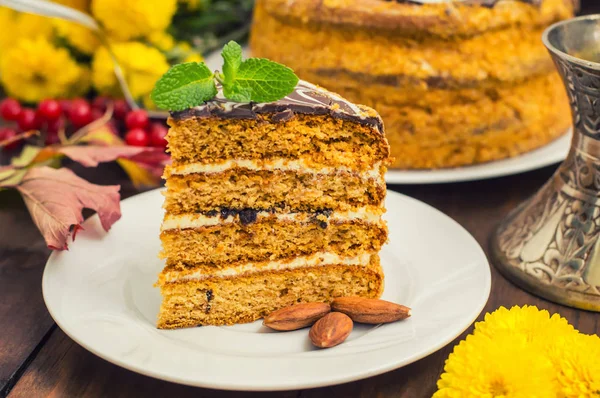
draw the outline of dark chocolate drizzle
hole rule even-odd
[[[497,4],[504,0],[464,0],[459,2],[468,5],[476,6],[478,5],[486,7],[493,8]],[[431,3],[425,3],[418,0],[384,0],[388,2],[407,3],[420,5],[427,4]],[[524,3],[533,5],[537,6],[541,5],[542,0],[516,0]],[[459,3],[458,1],[447,1],[450,2],[454,2]]]
[[[271,114],[272,122],[285,122],[291,120],[295,114],[316,115],[330,115],[335,118],[351,121],[376,128],[379,132],[383,134],[383,123],[380,117],[369,115],[357,106],[331,92],[313,85],[304,81],[300,81],[292,93],[280,100],[268,103],[244,103],[234,102],[225,98],[220,87],[217,97],[199,106],[178,112],[171,112],[171,116],[175,119],[183,119],[192,117],[205,118],[215,117],[229,119],[257,119],[259,114]]]

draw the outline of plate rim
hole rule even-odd
[[[410,185],[421,185],[444,184],[486,180],[496,178],[516,175],[539,169],[560,163],[566,159],[570,147],[573,130],[571,126],[560,136],[545,145],[514,157],[497,160],[484,163],[453,168],[412,170],[405,170],[388,168],[385,178],[387,184]],[[541,159],[520,165],[512,162],[536,156],[536,152],[546,150],[553,145],[558,147]],[[508,162],[509,167],[502,167]]]
[[[469,313],[468,322],[460,325],[458,333],[450,333],[442,340],[423,351],[397,362],[392,362],[360,372],[344,376],[338,376],[327,382],[310,382],[282,383],[275,385],[258,385],[245,382],[241,383],[237,382],[233,385],[224,385],[220,383],[214,383],[209,380],[192,380],[186,378],[168,375],[148,369],[142,366],[127,363],[118,357],[103,353],[81,339],[66,326],[48,303],[50,293],[47,293],[49,276],[48,265],[52,258],[58,254],[52,252],[45,265],[42,280],[42,295],[47,309],[57,326],[73,341],[88,351],[112,364],[148,377],[190,386],[228,391],[253,391],[257,392],[298,390],[338,385],[361,380],[379,375],[407,366],[436,352],[452,342],[473,324],[488,303],[491,291],[491,265],[484,250],[479,243],[469,231],[456,221],[431,205],[406,195],[393,191],[388,191],[388,195],[396,196],[400,199],[422,206],[444,218],[456,227],[463,230],[472,242],[481,260],[484,276],[482,295],[482,301]],[[122,201],[131,201],[140,196],[151,195],[163,188],[159,188],[132,196]],[[87,219],[85,223],[99,216],[96,214]]]

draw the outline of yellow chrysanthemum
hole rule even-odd
[[[130,0],[126,1],[118,0],[93,0],[91,8],[93,14],[102,24],[111,38],[119,40],[128,40],[133,38],[146,37],[153,32],[160,31],[164,31],[169,25],[177,7],[177,0]]]
[[[434,394],[434,398],[490,398],[496,397],[515,398],[544,398],[557,396],[552,374],[552,365],[549,359],[523,340],[511,334],[498,332],[493,339],[483,334],[470,335],[456,347],[446,362],[443,374],[438,382],[438,391]]]
[[[0,78],[8,94],[28,102],[36,102],[46,98],[66,98],[77,94],[86,91],[85,82],[85,69],[73,60],[66,49],[54,47],[47,38],[39,37],[35,39],[20,39],[4,52],[0,61]]]
[[[201,54],[195,51],[188,42],[182,41],[178,42],[170,49],[169,54],[175,58],[179,62],[201,62],[204,60]]]
[[[169,65],[164,55],[157,48],[150,47],[138,42],[115,43],[111,47],[122,69],[131,92],[134,97],[139,98],[144,96],[150,93],[159,77],[169,69]],[[92,81],[97,90],[104,94],[118,95],[120,91],[114,71],[114,67],[113,62],[106,48],[102,47],[95,53],[92,64]]]
[[[3,56],[4,51],[13,46],[15,38],[28,38],[45,37],[50,38],[53,32],[53,28],[51,19],[44,17],[15,11],[6,7],[0,7],[0,26],[3,32],[10,32],[10,34],[5,33],[0,35],[0,57]]]
[[[200,54],[196,53],[190,53],[189,55],[184,58],[183,62],[203,62],[204,60],[204,59]]]
[[[192,51],[192,47],[191,46],[188,42],[184,41],[181,41],[177,43],[175,47],[177,50],[178,51],[186,53]]]
[[[600,338],[594,334],[592,336],[580,334],[574,336],[572,335],[559,340],[548,349],[548,354],[554,366],[559,393],[558,398],[596,398],[600,397]]]
[[[100,46],[100,41],[96,34],[91,30],[79,24],[63,20],[57,20],[54,21],[58,36],[64,38],[71,45],[78,50],[85,54],[90,55]]]
[[[12,17],[12,11],[4,7],[0,7],[0,25],[5,32],[12,32],[14,29],[14,20]],[[14,42],[14,38],[10,35],[6,34],[0,34],[0,53],[7,48]]]
[[[549,312],[545,310],[541,310],[534,306],[525,306],[521,307],[515,306],[509,310],[504,307],[502,307],[490,314],[485,315],[485,321],[476,323],[474,334],[481,333],[493,338],[497,333],[504,332],[508,332],[520,336],[525,339],[527,343],[531,343],[535,344],[539,343],[545,345],[558,336],[576,335],[578,332],[570,325],[566,319],[557,314],[550,316]]]
[[[163,51],[167,51],[171,49],[175,46],[175,41],[173,37],[167,33],[163,31],[157,31],[152,33],[148,37],[148,41],[152,44],[159,49]]]

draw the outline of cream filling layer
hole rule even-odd
[[[166,215],[161,228],[162,231],[177,229],[189,229],[206,227],[232,223],[239,221],[239,216],[230,215],[224,219],[219,215],[211,216],[195,214]],[[351,211],[340,212],[334,211],[327,217],[327,221],[334,222],[345,222],[357,220],[369,223],[380,223],[383,211],[381,207],[367,206]],[[314,220],[315,213],[308,213],[304,212],[296,213],[285,213],[279,214],[266,211],[261,211],[257,213],[257,220],[268,218],[274,218],[278,221],[299,222],[305,222]]]
[[[182,275],[182,271],[168,272],[163,275],[166,283],[172,282],[194,280],[201,280],[211,278],[223,278],[232,277],[259,272],[285,270],[291,270],[299,268],[333,265],[358,266],[365,266],[369,265],[372,255],[369,253],[364,253],[355,257],[341,256],[335,253],[327,252],[322,252],[307,256],[297,257],[293,259],[254,263],[250,262],[223,269],[215,269],[208,272],[204,269],[195,271]]]
[[[383,181],[383,177],[380,173],[381,162],[375,163],[371,169],[365,171],[359,172],[343,166],[337,167],[321,167],[319,168],[311,167],[307,161],[302,159],[293,160],[281,158],[273,160],[264,161],[237,159],[227,160],[222,162],[206,164],[197,162],[178,166],[171,167],[169,172],[173,175],[185,175],[197,173],[217,173],[226,171],[235,168],[241,168],[253,171],[289,171],[300,172],[308,174],[319,174],[332,175],[345,172],[358,175],[363,179],[377,179]]]

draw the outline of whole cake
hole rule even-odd
[[[174,328],[198,325],[216,325],[252,322],[277,309],[299,302],[328,302],[340,296],[379,297],[383,289],[383,276],[378,253],[387,238],[387,228],[382,218],[386,188],[383,176],[388,162],[389,150],[380,116],[370,108],[353,104],[336,95],[301,80],[292,93],[280,100],[269,103],[242,103],[225,100],[222,94],[200,106],[171,114],[167,139],[173,162],[166,170],[165,214],[161,236],[166,265],[158,281],[163,298],[158,321],[158,328]]]
[[[466,165],[510,157],[544,145],[566,132],[570,122],[568,100],[551,60],[541,42],[541,33],[550,23],[573,16],[576,6],[573,0],[478,0],[455,1],[433,0],[392,1],[372,0],[257,0],[250,44],[253,56],[266,57],[291,66],[299,76],[337,92],[349,99],[375,108],[384,120],[395,168],[439,168]]]

